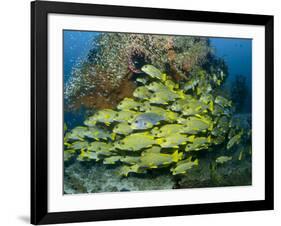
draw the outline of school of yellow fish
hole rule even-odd
[[[167,75],[151,65],[145,65],[141,68],[143,72],[136,80],[138,85],[133,94],[134,98],[124,98],[118,105],[116,109],[101,109],[84,121],[84,125],[65,132],[64,141],[64,157],[65,161],[75,157],[80,161],[99,161],[106,165],[122,165],[118,173],[123,176],[128,176],[136,173],[141,174],[153,169],[164,168],[170,171],[172,175],[179,175],[187,173],[191,169],[200,165],[200,160],[195,153],[215,150],[215,147],[224,143],[226,144],[226,150],[239,143],[242,138],[243,130],[231,127],[231,101],[224,97],[213,93],[212,86],[205,81],[188,81],[183,84],[176,83]],[[231,160],[232,156],[219,156],[215,162],[221,164]],[[222,72],[216,79],[217,85],[221,84],[224,76]]]

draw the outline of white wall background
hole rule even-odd
[[[30,197],[29,192],[30,176],[30,135],[30,109],[30,14],[30,5],[29,0],[8,0],[0,2],[0,23],[1,27],[0,42],[0,143],[1,160],[0,161],[0,225],[11,225],[15,226],[29,224],[29,219]],[[102,226],[120,225],[124,226],[141,225],[159,225],[163,226],[170,225],[194,225],[198,226],[205,225],[214,225],[218,226],[223,225],[233,226],[242,225],[280,225],[281,219],[281,206],[280,191],[281,187],[280,176],[281,166],[279,162],[281,155],[279,151],[281,147],[281,126],[281,119],[277,116],[281,115],[281,104],[280,100],[281,90],[281,81],[280,77],[281,69],[280,65],[281,59],[281,50],[280,46],[281,34],[280,30],[281,20],[281,10],[280,1],[276,0],[232,0],[230,1],[222,0],[120,0],[79,0],[83,2],[105,4],[112,4],[153,7],[185,9],[211,11],[219,11],[260,14],[269,14],[275,16],[275,138],[275,210],[271,211],[235,213],[212,215],[160,218],[129,220],[102,222],[96,222],[95,225]],[[94,223],[83,223],[83,225],[89,225]]]

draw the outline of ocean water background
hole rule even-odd
[[[244,98],[245,98],[243,109],[244,113],[251,113],[252,83],[252,39],[226,38],[220,38],[212,37],[209,38],[210,44],[214,49],[214,54],[224,60],[228,68],[228,76],[224,85],[225,89],[229,89],[233,84],[237,76],[241,75],[245,76],[248,93]],[[63,51],[64,75],[64,86],[68,82],[72,75],[72,72],[86,59],[89,52],[95,45],[95,41],[100,33],[98,32],[65,30],[63,33],[64,47]],[[71,127],[73,127],[82,123],[84,111],[82,110],[78,112],[65,112],[64,119]]]

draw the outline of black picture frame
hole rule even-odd
[[[230,13],[196,11],[132,7],[70,3],[36,1],[31,3],[31,224],[44,224],[78,222],[107,220],[141,218],[173,216],[199,214],[204,214],[249,211],[266,210],[272,210],[274,207],[273,136],[274,115],[273,89],[274,85],[273,76],[273,16]],[[65,212],[48,213],[48,157],[48,89],[47,84],[48,69],[47,42],[48,36],[47,32],[48,22],[47,18],[49,13],[65,14],[86,15],[107,16],[133,18],[143,18],[169,20],[209,22],[217,23],[232,24],[263,25],[265,28],[265,141],[265,200],[198,204],[132,208]]]

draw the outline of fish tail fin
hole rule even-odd
[[[192,160],[192,156],[191,156],[187,158],[187,162],[188,160],[189,162]]]
[[[192,142],[194,142],[195,136],[196,135],[193,135],[189,137],[189,141]]]
[[[172,154],[172,158],[173,162],[178,162],[178,161],[180,157],[180,153],[179,155],[178,150],[176,151]]]
[[[178,92],[181,99],[185,99],[185,95],[183,91],[182,90]]]
[[[115,140],[116,136],[116,133],[112,133],[111,135],[111,139],[114,140]]]
[[[183,152],[180,152],[179,155],[179,160],[182,160],[183,158]]]
[[[161,80],[165,82],[167,80],[167,76],[164,72],[161,77]]]
[[[86,153],[84,149],[81,149],[81,151],[80,156],[83,157],[84,157]]]
[[[214,103],[212,99],[209,104],[209,108],[212,113],[214,110]]]
[[[64,142],[64,145],[68,147],[72,146],[71,145],[70,143],[66,142]]]
[[[214,123],[212,122],[211,122],[209,127],[208,130],[211,131],[212,131],[214,127]]]

